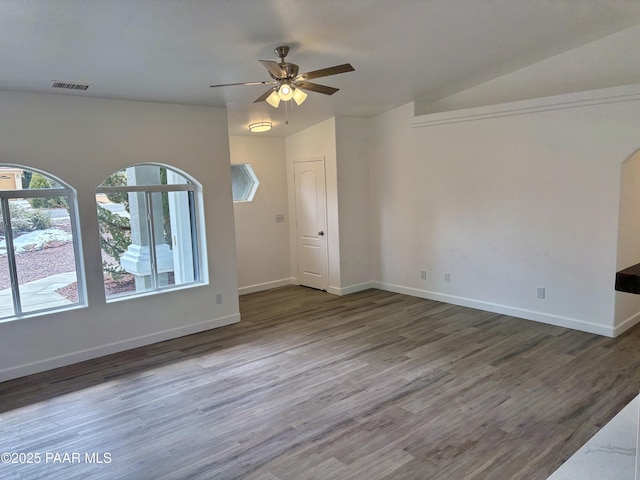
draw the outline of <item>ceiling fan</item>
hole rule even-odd
[[[348,63],[299,74],[299,65],[284,61],[289,51],[289,46],[279,46],[274,50],[280,61],[259,60],[272,77],[272,81],[265,81],[211,85],[211,88],[244,85],[275,85],[255,100],[254,103],[266,101],[276,109],[281,101],[288,101],[292,99],[300,106],[307,97],[306,90],[328,95],[336,93],[339,89],[310,82],[307,80],[348,72],[356,70]]]

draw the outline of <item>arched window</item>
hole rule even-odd
[[[85,304],[84,278],[82,273],[78,224],[75,201],[75,191],[53,176],[24,167],[1,164],[0,172],[0,320],[19,318],[26,315],[49,312]]]
[[[112,174],[99,186],[96,192],[105,291],[107,300],[149,292],[161,291],[187,285],[201,283],[203,279],[199,239],[199,213],[198,194],[200,187],[197,183],[179,172],[163,165],[151,164],[141,164],[128,167]]]

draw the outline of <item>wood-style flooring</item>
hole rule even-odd
[[[640,328],[634,328],[616,340],[505,316],[377,290],[340,297],[294,285],[241,297],[242,323],[117,354],[0,384],[0,452],[41,453],[40,464],[0,464],[1,479],[245,479],[249,480],[436,479],[544,479],[640,392]],[[83,455],[74,463],[72,453]]]

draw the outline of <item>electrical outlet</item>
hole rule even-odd
[[[444,282],[446,283],[450,283],[451,279],[450,273],[444,273]]]
[[[425,270],[421,270],[420,273],[420,279],[422,280],[426,280],[427,278],[427,271]]]
[[[537,298],[540,299],[545,299],[546,292],[544,287],[538,287],[537,290]]]
[[[217,293],[216,296],[216,304],[222,304],[223,302],[222,297],[222,293]]]

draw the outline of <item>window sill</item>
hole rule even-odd
[[[129,300],[145,297],[153,296],[166,293],[185,290],[209,285],[209,282],[194,282],[192,283],[185,284],[174,287],[168,288],[164,288],[157,290],[138,293],[125,294],[120,296],[109,298],[106,299],[106,303],[116,303],[124,301]]]
[[[5,317],[0,319],[0,323],[6,323],[45,316],[50,315],[58,314],[70,311],[87,308],[89,304],[74,304],[68,306],[62,307],[58,307],[50,309],[31,312],[26,313],[20,316]]]

